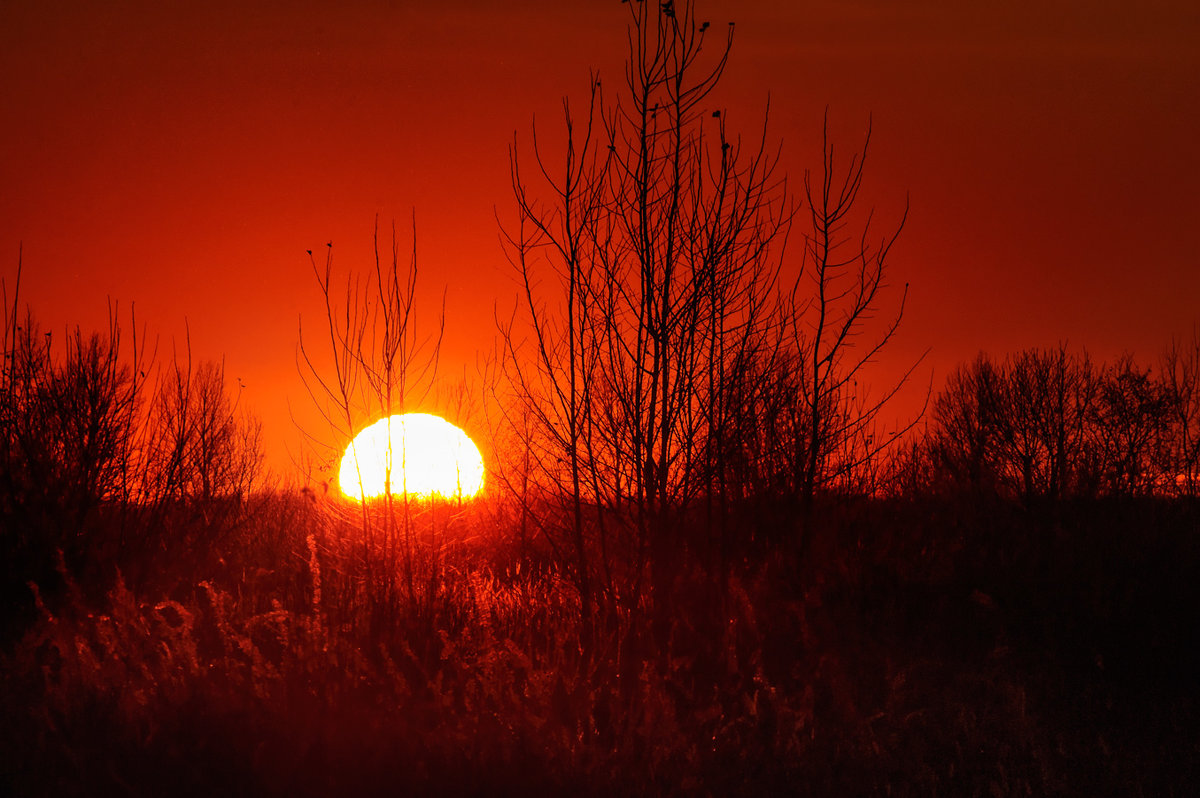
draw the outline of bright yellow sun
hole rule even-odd
[[[385,495],[390,485],[391,494],[423,497],[466,498],[477,494],[482,489],[484,468],[479,449],[462,430],[436,415],[411,413],[386,417],[359,432],[344,452],[339,471],[339,484],[343,493],[356,501]]]

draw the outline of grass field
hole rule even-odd
[[[723,585],[697,567],[678,574],[665,616],[613,604],[582,629],[575,589],[535,546],[520,546],[503,520],[483,510],[445,517],[436,548],[419,548],[416,594],[384,597],[362,578],[363,555],[351,523],[339,521],[308,494],[277,494],[245,509],[236,545],[214,558],[182,558],[129,583],[113,569],[112,580],[39,586],[37,617],[4,652],[2,784],[13,795],[648,794],[711,795],[1190,795],[1197,782],[1196,655],[1191,651],[1198,618],[1196,511],[1178,502],[1089,503],[1060,508],[1052,519],[1007,506],[861,502],[830,509],[809,567],[799,568],[785,546],[743,553]]]

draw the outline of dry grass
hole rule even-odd
[[[995,573],[990,584],[972,582],[970,557],[938,541],[962,530],[920,528],[924,551],[890,565],[927,512],[886,512],[892,523],[871,547],[854,544],[865,532],[885,530],[871,509],[847,516],[828,536],[824,557],[832,557],[819,588],[798,589],[782,556],[748,563],[731,578],[725,601],[706,600],[715,587],[697,570],[679,580],[667,635],[636,614],[611,611],[588,638],[580,630],[574,593],[554,569],[519,559],[498,534],[486,539],[472,526],[439,552],[439,581],[419,596],[374,603],[352,554],[337,544],[348,532],[313,516],[292,534],[289,551],[241,552],[243,567],[151,595],[118,582],[96,603],[71,584],[56,608],[41,605],[38,620],[3,658],[3,784],[11,794],[289,794],[710,794],[1020,795],[1121,793],[1186,794],[1194,772],[1196,703],[1185,682],[1156,658],[1135,673],[1128,657],[1088,668],[1076,648],[1120,643],[1082,631],[1081,640],[1045,639],[1036,611],[1020,603],[1019,570]],[[1069,616],[1042,619],[1053,635],[1060,625],[1121,621],[1128,608],[1077,597]],[[1097,585],[1100,555],[1076,566],[1080,582],[1029,602],[1059,602]],[[269,541],[281,504],[257,520],[258,540]],[[1179,517],[1157,539],[1170,540],[1190,522]],[[1146,656],[1168,658],[1170,640]],[[270,553],[277,567],[249,566]],[[1160,619],[1154,635],[1177,627]]]

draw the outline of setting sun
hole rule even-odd
[[[447,498],[470,497],[481,491],[483,483],[483,462],[478,448],[462,430],[437,416],[419,412],[386,417],[359,432],[344,452],[339,471],[339,484],[343,493],[355,500],[385,495],[390,484],[392,494],[428,497],[436,495]]]

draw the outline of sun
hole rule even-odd
[[[347,448],[341,460],[338,479],[342,493],[356,501],[385,495],[390,490],[392,494],[422,497],[469,498],[482,490],[484,470],[482,457],[474,442],[459,428],[434,414],[410,413],[386,417],[360,431]]]

